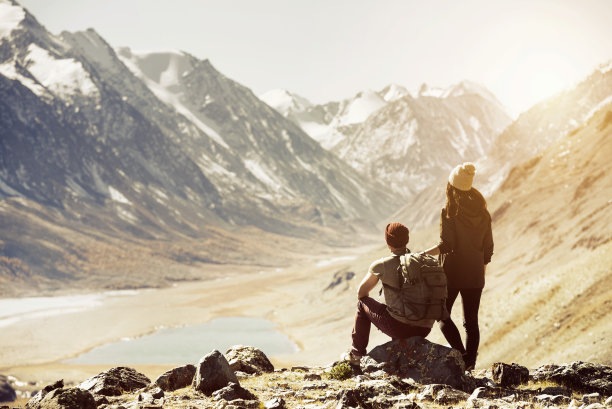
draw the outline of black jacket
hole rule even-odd
[[[448,287],[457,289],[470,288],[483,288],[485,284],[484,265],[491,261],[494,246],[491,225],[491,217],[487,210],[482,208],[475,202],[469,200],[460,204],[458,214],[450,218],[446,218],[446,209],[442,208],[440,220],[440,239],[439,248],[442,255],[444,269],[447,275]]]

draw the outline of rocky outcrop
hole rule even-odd
[[[388,373],[397,375],[403,378],[411,378],[422,384],[445,384],[463,390],[472,390],[474,385],[473,380],[464,374],[464,363],[459,352],[450,348],[430,342],[421,337],[410,337],[412,338],[394,340],[374,348],[365,359],[365,370],[369,372],[381,369]]]
[[[258,400],[254,394],[242,387],[238,384],[231,382],[228,385],[222,388],[215,391],[212,395],[215,400],[221,400],[232,401],[237,399],[250,400]]]
[[[16,395],[15,391],[9,383],[7,377],[3,375],[0,375],[0,402],[11,402],[16,399]]]
[[[570,364],[556,365],[547,365],[539,367],[534,373],[532,379],[540,381],[550,381],[567,387],[575,391],[590,393],[599,393],[605,396],[612,396],[612,368],[602,365],[578,361]]]
[[[235,371],[240,371],[249,374],[259,374],[263,372],[274,372],[274,367],[265,354],[260,350],[251,346],[236,345],[227,350],[225,355],[231,368]]]
[[[230,366],[226,358],[218,350],[214,350],[202,358],[199,362],[193,384],[194,389],[207,395],[212,395],[212,393],[226,386],[231,382],[239,385],[239,382],[234,372]]]
[[[160,387],[164,391],[172,391],[186,387],[192,384],[196,371],[196,367],[190,364],[184,366],[178,367],[164,373],[157,378],[154,383]]]
[[[27,409],[96,409],[97,405],[93,396],[90,392],[77,388],[64,388],[64,382],[61,380],[54,384],[47,386],[40,391],[33,397],[28,402],[25,407]]]
[[[501,362],[493,363],[492,372],[494,381],[503,387],[521,385],[529,382],[529,369],[514,363],[509,365]]]
[[[79,388],[90,392],[93,394],[108,396],[117,396],[127,392],[131,392],[147,386],[151,383],[150,379],[144,375],[131,368],[125,367],[115,367],[86,380],[78,385]]]

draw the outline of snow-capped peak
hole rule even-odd
[[[386,105],[386,101],[377,93],[371,90],[367,90],[359,93],[351,100],[348,103],[343,110],[342,114],[338,120],[340,125],[347,125],[364,122],[370,115]]]
[[[409,95],[409,91],[405,87],[395,84],[391,84],[382,89],[379,93],[385,101],[390,102],[397,100],[404,97],[404,96]]]
[[[129,59],[148,79],[166,88],[176,86],[180,84],[180,79],[193,68],[193,57],[186,53],[174,50],[168,51],[157,51],[153,52],[145,51],[136,51],[126,47],[121,47],[117,52],[124,62]]]
[[[267,104],[275,109],[283,115],[286,116],[292,112],[300,112],[312,106],[312,103],[303,97],[283,89],[273,89],[259,96],[259,98]]]
[[[0,0],[0,38],[8,36],[13,30],[19,26],[21,22],[25,19],[26,15],[25,10],[11,1],[5,0]]]

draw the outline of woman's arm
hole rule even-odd
[[[378,276],[368,272],[364,278],[361,282],[359,286],[358,293],[358,298],[360,299],[369,296],[369,292],[375,287],[379,280]]]
[[[440,249],[438,245],[435,246],[422,252],[425,254],[427,254],[432,256],[436,256],[440,254]]]

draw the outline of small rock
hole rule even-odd
[[[198,364],[193,386],[197,390],[209,396],[215,391],[225,387],[231,382],[239,385],[239,382],[232,369],[224,356],[217,350],[215,350],[202,358]]]
[[[570,364],[556,365],[545,365],[538,368],[533,375],[533,379],[539,381],[550,381],[560,385],[566,386],[575,392],[591,393],[596,392],[604,396],[608,396],[612,395],[612,368],[604,365],[589,363],[578,361]]]
[[[582,400],[583,403],[588,404],[589,404],[601,401],[601,397],[599,393],[593,393],[589,394],[583,395]]]
[[[537,395],[534,399],[538,402],[543,403],[541,404],[550,403],[557,405],[560,404],[568,404],[572,401],[569,397],[562,395],[547,395],[541,394],[543,395]]]
[[[302,386],[302,390],[309,390],[324,389],[328,388],[328,385],[325,383],[309,383],[311,384],[306,384]]]
[[[13,402],[16,398],[16,392],[10,384],[7,377],[4,375],[0,375],[0,402]]]
[[[238,384],[231,382],[226,386],[212,393],[212,395],[215,400],[220,400],[233,401],[237,399],[247,400],[249,401],[253,400],[257,400],[257,397],[252,393]]]
[[[25,407],[28,409],[96,409],[96,403],[93,395],[89,392],[76,387],[74,388],[58,388],[48,392],[41,397],[38,394],[27,403]],[[41,396],[43,391],[41,391]]]
[[[436,395],[434,402],[440,405],[453,405],[467,400],[471,396],[463,391],[458,390],[448,387],[439,391]]]
[[[249,409],[259,409],[261,403],[257,400],[252,400],[236,399],[231,401],[227,402],[227,406],[224,406],[229,409],[231,407]]]
[[[152,393],[152,397],[155,399],[159,399],[165,396],[165,395],[164,391],[160,388],[156,388]]]
[[[612,406],[612,396],[611,396],[607,398],[604,403],[605,405],[605,406],[609,407],[607,406]]]
[[[122,367],[115,367],[90,378],[78,385],[78,388],[88,391],[94,394],[109,396],[118,396],[124,393],[134,391],[148,386],[151,382],[149,378],[132,368]]]
[[[186,387],[192,384],[196,371],[196,367],[190,364],[184,366],[178,367],[164,373],[157,378],[154,383],[160,387],[163,391],[172,391]]]
[[[599,403],[593,403],[584,407],[584,409],[608,409],[603,404]]]
[[[272,399],[264,403],[266,404],[264,405],[266,409],[286,409],[286,403],[282,397],[276,397]]]
[[[428,401],[433,402],[435,399],[438,393],[447,387],[447,385],[439,384],[429,384],[431,385],[426,385],[422,391],[416,397],[418,401]]]
[[[236,345],[230,348],[225,355],[231,368],[235,371],[241,371],[250,374],[258,374],[264,372],[274,372],[274,367],[265,354],[260,350],[251,346]]]
[[[321,375],[312,373],[311,373],[304,375],[304,379],[305,381],[309,381],[322,380]]]
[[[529,371],[526,367],[513,363],[509,365],[502,362],[498,362],[493,364],[492,370],[493,380],[503,387],[515,386],[528,383],[529,379]]]
[[[572,394],[571,390],[565,387],[562,387],[554,386],[552,387],[548,387],[544,388],[541,392],[541,394],[554,395],[562,395],[570,397],[572,396]]]

